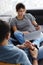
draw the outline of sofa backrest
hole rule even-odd
[[[34,17],[35,15],[36,20],[39,25],[43,25],[43,10],[27,10],[26,13],[31,13]]]

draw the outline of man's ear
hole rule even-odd
[[[10,33],[7,33],[6,35],[6,39],[10,39]]]

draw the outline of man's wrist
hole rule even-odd
[[[37,58],[34,57],[31,59],[35,60],[39,60]]]
[[[36,27],[40,26],[38,25],[38,24],[34,26]]]

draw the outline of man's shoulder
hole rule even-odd
[[[28,16],[26,17],[31,16],[33,15],[30,13],[26,13],[25,16]]]
[[[9,21],[12,25],[12,21],[13,23],[15,21],[16,23],[16,17],[13,17],[9,19],[11,20]]]

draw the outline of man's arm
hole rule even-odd
[[[28,47],[26,48],[30,48],[30,52],[33,58],[33,61],[32,65],[38,65],[38,59],[37,61],[38,52],[37,48],[33,47],[35,46],[32,47],[30,42],[30,45],[29,43],[25,45],[25,42],[24,45],[18,45],[17,47],[21,48],[22,49]],[[28,45],[28,46],[27,47],[27,45]],[[33,49],[33,50],[32,51],[32,49]]]
[[[17,28],[16,26],[12,26],[12,29],[14,32],[19,30]],[[22,31],[23,34],[28,34],[30,32],[26,31]]]
[[[41,28],[41,26],[36,23],[38,22],[34,21],[31,23],[35,26],[36,30],[40,30]]]
[[[36,47],[33,51],[31,49],[30,51],[31,55],[33,58],[33,64],[31,65],[38,65],[38,59],[37,61],[38,51]]]
[[[35,27],[37,29],[35,30],[40,30],[41,27],[37,24],[35,17],[31,14],[29,14],[31,13],[27,14],[27,16]]]
[[[12,29],[14,32],[17,31],[17,27],[16,26],[12,26]]]
[[[38,65],[38,61],[34,59],[33,62],[33,64],[31,65]]]
[[[19,48],[22,49],[26,48],[26,45],[25,47],[22,43],[22,45],[15,45]]]
[[[27,48],[32,49],[30,50],[34,50],[34,45],[29,41],[24,41],[26,42],[21,45],[16,45],[17,47],[22,49]]]

